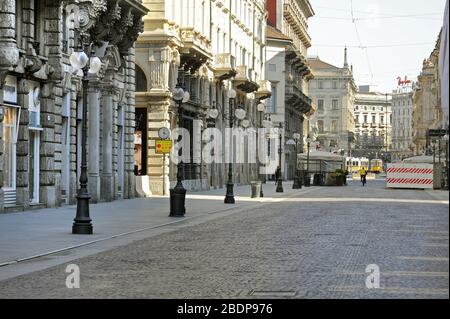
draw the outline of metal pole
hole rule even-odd
[[[439,137],[438,144],[438,149],[439,147],[438,156],[439,164],[441,164],[441,140]]]
[[[260,179],[261,184],[260,191],[260,197],[264,197],[263,188],[263,179],[262,175],[260,171],[261,166],[261,162],[259,161],[258,160],[259,165],[258,166],[258,172]],[[260,111],[260,129],[264,128],[263,127],[262,123],[264,114],[263,110],[261,113]],[[261,136],[259,139],[259,143],[257,143],[258,147],[258,152],[259,150],[260,143],[261,141]],[[263,139],[265,142],[264,136]],[[259,155],[258,156],[259,158]]]
[[[279,150],[279,173],[277,183],[276,192],[279,193],[283,192],[282,177],[282,137],[281,128],[282,130],[282,125],[280,122],[279,127],[280,132],[279,135],[279,143],[280,141]]]
[[[445,189],[448,190],[449,188],[449,155],[448,153],[449,143],[448,139],[446,139],[445,152],[446,163],[445,174],[446,175],[445,178],[446,182],[445,183]]]
[[[182,182],[183,178],[183,169],[184,165],[182,159],[182,148],[180,148],[178,153],[179,159],[177,166],[177,183],[174,189],[170,189],[170,212],[169,217],[182,217],[186,214],[185,203],[186,190],[184,187]],[[178,127],[181,128],[182,126],[182,117],[183,113],[182,106],[182,100],[178,101]]]
[[[163,153],[163,177],[162,175],[163,179],[163,195],[166,195],[165,188],[165,155],[167,154]]]
[[[226,195],[224,201],[225,204],[235,204],[234,192],[233,187],[234,189],[233,178],[233,171],[232,158],[230,158],[229,161],[228,175],[227,190]],[[232,133],[233,123],[233,99],[229,98],[229,116],[230,138],[230,156],[232,155],[233,143],[233,137]]]
[[[298,166],[298,139],[295,139],[295,150],[296,154],[295,159],[296,163],[295,164],[295,174],[293,186],[293,189],[300,189],[302,188],[302,184],[301,179],[299,175]]]
[[[388,95],[387,93],[385,94],[386,100],[385,117],[385,122],[386,126],[385,129],[386,133],[385,140],[385,145],[386,161],[387,161],[388,143],[388,129],[387,125],[388,121],[387,116],[388,118],[388,110],[387,112],[388,106]]]
[[[90,195],[88,191],[87,160],[87,152],[86,148],[87,142],[87,91],[89,82],[88,78],[89,62],[83,69],[82,89],[83,101],[82,124],[82,141],[81,150],[82,148],[81,160],[80,187],[77,196],[77,207],[76,216],[72,228],[72,234],[93,234],[93,228],[90,217],[89,206]]]
[[[436,155],[435,157],[436,153],[435,148],[435,143],[432,143],[433,147],[433,165],[435,165],[435,159]]]

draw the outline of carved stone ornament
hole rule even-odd
[[[25,68],[29,73],[33,73],[37,72],[42,68],[43,64],[41,60],[37,55],[35,51],[35,50],[31,44],[28,44],[28,48],[26,53]]]
[[[94,41],[106,41],[111,42],[115,36],[114,32],[112,32],[114,25],[120,21],[122,14],[122,9],[119,5],[119,1],[117,0],[115,2],[109,5],[106,11],[102,14],[93,28],[91,32]]]
[[[144,30],[144,24],[141,18],[142,17],[137,16],[135,18],[134,16],[134,21],[128,29],[125,35],[122,40],[118,45],[119,50],[121,55],[127,55],[129,50],[133,45],[138,38],[139,34],[143,32]]]
[[[90,32],[91,28],[95,25],[100,15],[107,10],[107,0],[79,0],[78,21],[80,30],[80,34],[84,39],[90,38]]]

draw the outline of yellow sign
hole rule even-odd
[[[168,154],[171,152],[172,144],[172,140],[156,140],[156,154]]]

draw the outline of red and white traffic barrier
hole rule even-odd
[[[427,189],[431,189],[436,188],[434,184],[435,178],[434,180],[435,171],[432,164],[418,163],[394,163],[388,164],[387,171],[387,175],[386,180],[388,188],[408,188]]]

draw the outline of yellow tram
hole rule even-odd
[[[383,171],[383,161],[380,159],[372,159],[370,162],[370,171],[374,173],[382,173]]]
[[[370,169],[369,168],[369,160],[366,158],[357,158],[351,157],[353,158],[347,157],[346,160],[346,164],[347,170],[351,173],[358,173],[361,168],[363,168],[366,170]]]

